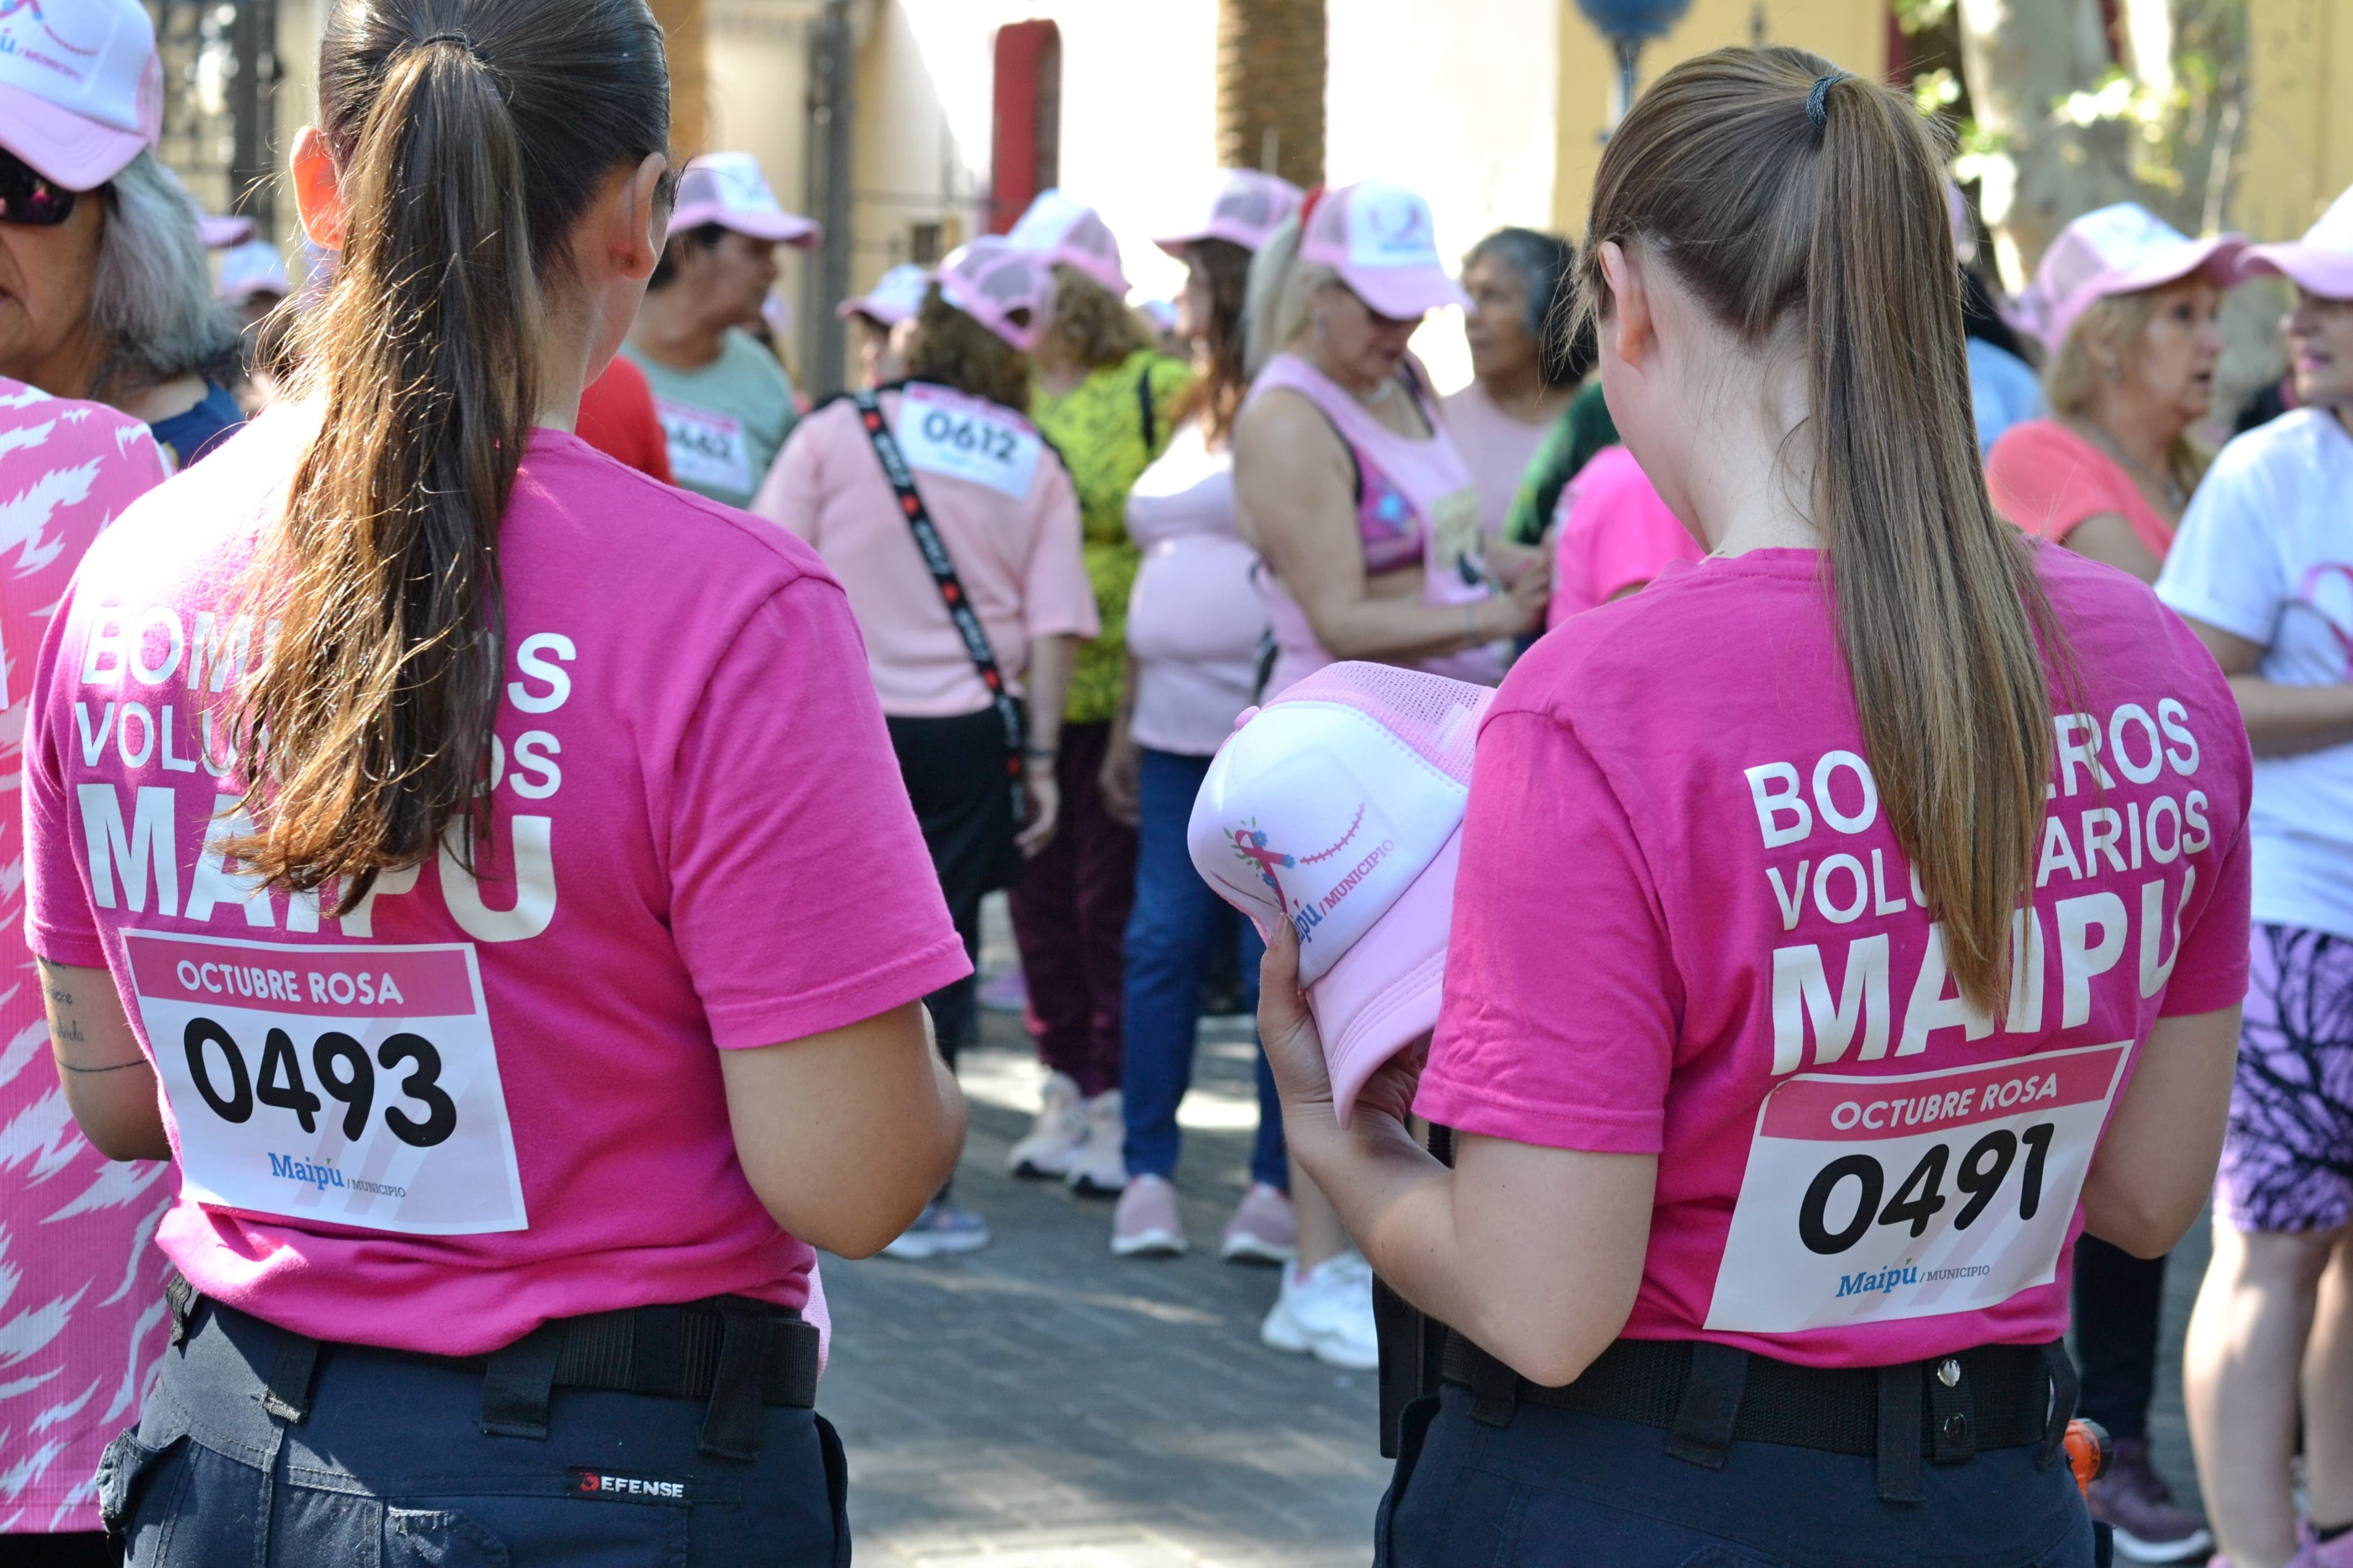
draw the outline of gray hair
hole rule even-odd
[[[1243,320],[1245,375],[1253,379],[1268,362],[1298,337],[1306,324],[1310,295],[1322,285],[1339,281],[1337,271],[1327,266],[1298,262],[1302,226],[1296,212],[1269,237],[1252,257],[1246,284]]]
[[[1465,255],[1463,271],[1490,258],[1514,269],[1522,279],[1525,291],[1523,331],[1536,347],[1540,375],[1547,388],[1575,385],[1591,367],[1593,355],[1579,353],[1574,339],[1570,294],[1575,260],[1574,247],[1559,237],[1523,227],[1507,226],[1485,237]]]
[[[224,380],[235,367],[239,342],[237,323],[216,293],[195,201],[149,151],[143,150],[105,186],[106,211],[91,286],[90,326],[107,351],[92,388],[93,395],[115,400],[192,374]]]

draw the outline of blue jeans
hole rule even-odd
[[[1873,1459],[1761,1442],[1734,1442],[1722,1470],[1706,1469],[1665,1453],[1666,1432],[1629,1422],[1523,1404],[1507,1427],[1482,1426],[1470,1417],[1468,1390],[1451,1385],[1407,1409],[1396,1475],[1376,1517],[1375,1568],[1859,1568],[1933,1563],[1938,1568],[2094,1568],[2094,1528],[2064,1460],[2037,1469],[2033,1447],[1996,1449],[1957,1465],[1921,1467],[1924,1503],[1894,1506],[1879,1500]]]
[[[1134,903],[1125,931],[1124,1014],[1122,1082],[1126,1132],[1124,1153],[1129,1173],[1173,1177],[1181,1146],[1176,1110],[1189,1085],[1199,1016],[1199,990],[1228,909],[1192,866],[1187,841],[1187,823],[1211,760],[1143,749],[1140,782],[1140,818]],[[1262,1051],[1256,1065],[1261,1119],[1250,1162],[1252,1180],[1288,1191],[1288,1174],[1279,1101]],[[1255,1012],[1261,944],[1247,920],[1237,920],[1245,1005]]]

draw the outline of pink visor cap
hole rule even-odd
[[[1495,694],[1491,689],[1396,667],[1356,662],[1329,665],[1245,718],[1214,758],[1189,818],[1188,850],[1198,874],[1264,933],[1287,918],[1300,935],[1300,978],[1320,1032],[1341,1125],[1348,1124],[1356,1095],[1383,1062],[1437,1025],[1476,729]]]
[[[1004,237],[1012,247],[1044,256],[1050,263],[1071,266],[1124,301],[1131,286],[1123,270],[1118,245],[1107,225],[1094,208],[1081,205],[1054,188],[1040,193]]]
[[[836,314],[843,320],[864,315],[887,329],[919,313],[932,281],[932,272],[918,264],[903,263],[888,268],[867,294],[844,300],[836,309]]]
[[[2223,287],[2232,284],[2246,240],[2236,233],[2191,240],[2136,203],[2120,203],[2085,214],[2066,226],[2043,254],[2031,283],[2017,301],[2016,319],[2054,356],[2064,346],[2070,330],[2088,308],[2101,299],[2156,288],[2203,271]]]
[[[690,162],[681,175],[669,232],[674,236],[711,223],[752,237],[804,248],[813,247],[821,237],[821,226],[811,219],[783,210],[754,155],[743,152],[722,152],[703,155]]]
[[[2353,189],[2346,191],[2299,241],[2252,246],[2242,258],[2240,276],[2283,275],[2310,293],[2332,300],[2353,299]]]
[[[946,301],[980,323],[1018,352],[1029,352],[1050,317],[1056,287],[1048,257],[1013,247],[1005,238],[990,236],[977,238],[955,249],[943,261],[935,279]],[[1026,320],[1014,319],[1026,311]]]
[[[1205,222],[1183,233],[1156,239],[1155,244],[1164,251],[1181,260],[1189,246],[1206,239],[1222,239],[1254,253],[1299,207],[1303,196],[1299,188],[1277,176],[1251,170],[1227,170],[1212,201]]]
[[[1451,305],[1468,306],[1467,298],[1446,270],[1437,250],[1433,222],[1428,204],[1415,193],[1382,182],[1366,181],[1307,197],[1299,257],[1303,262],[1333,267],[1347,288],[1377,313],[1396,321],[1417,321],[1430,310]]]
[[[103,185],[157,139],[162,121],[163,76],[149,15],[136,0],[0,0],[0,145],[58,186],[82,192]]]

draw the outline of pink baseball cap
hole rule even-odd
[[[919,265],[905,262],[887,269],[869,293],[844,300],[836,308],[836,315],[845,320],[861,314],[888,329],[918,313],[933,279],[930,270]]]
[[[2334,300],[2353,298],[2353,188],[2347,189],[2299,241],[2251,246],[2241,258],[2240,278],[2260,275],[2283,275],[2310,293]]]
[[[163,77],[150,16],[136,0],[0,0],[0,145],[58,185],[81,192],[103,185],[157,139],[162,119]]]
[[[1181,260],[1187,247],[1202,239],[1226,240],[1254,253],[1298,208],[1303,197],[1299,188],[1278,176],[1251,170],[1227,170],[1204,222],[1183,233],[1156,239],[1157,247]]]
[[[1384,182],[1367,181],[1309,195],[1304,200],[1300,260],[1334,268],[1349,289],[1378,314],[1398,321],[1417,320],[1430,310],[1448,305],[1468,306],[1467,298],[1445,268],[1437,250],[1433,221],[1427,203],[1415,193]]]
[[[983,236],[957,248],[943,261],[935,279],[945,300],[1019,352],[1029,352],[1050,317],[1056,287],[1049,257],[1017,247],[1001,237]],[[1026,320],[1013,319],[1026,311]]]
[[[805,249],[818,244],[822,230],[815,221],[782,209],[755,158],[748,153],[722,152],[702,155],[688,163],[680,179],[669,232],[673,235],[714,223],[735,233]]]
[[[291,280],[276,247],[267,240],[254,239],[227,249],[220,258],[218,293],[223,300],[242,304],[261,294],[290,295],[293,290]]]
[[[1324,1044],[1339,1122],[1347,1125],[1356,1094],[1386,1059],[1436,1026],[1477,727],[1495,695],[1492,689],[1392,666],[1356,662],[1330,665],[1244,717],[1213,760],[1188,822],[1188,850],[1198,872],[1264,934],[1287,918],[1300,935],[1300,978]]]
[[[202,212],[199,216],[199,233],[206,249],[224,250],[245,244],[253,239],[257,226],[254,219],[242,216],[220,216]]]
[[[2235,233],[2192,240],[2137,203],[2119,203],[2087,213],[2068,224],[2044,252],[2031,283],[2016,302],[2015,321],[2038,337],[2048,353],[2057,355],[2082,313],[2099,300],[2158,287],[2202,271],[2225,288],[2236,280],[2235,268],[2248,241]]]
[[[1123,270],[1117,241],[1099,214],[1052,188],[1039,194],[1004,237],[1012,247],[1045,256],[1052,263],[1071,266],[1124,300],[1131,286]]]

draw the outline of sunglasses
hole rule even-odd
[[[26,226],[54,226],[65,223],[72,214],[79,194],[47,179],[14,154],[0,149],[0,223]]]

